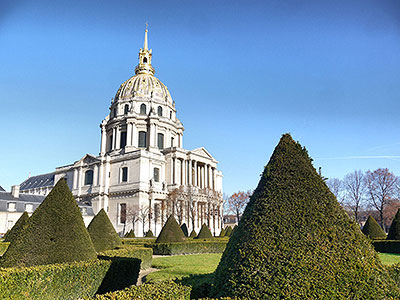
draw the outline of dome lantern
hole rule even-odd
[[[148,48],[148,36],[147,23],[146,25],[145,36],[144,40],[144,44],[143,48],[140,49],[139,54],[139,63],[136,67],[135,69],[135,73],[136,75],[141,74],[145,74],[154,75],[155,71],[151,64],[152,54],[152,50]]]

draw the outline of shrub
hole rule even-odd
[[[389,240],[400,240],[400,210],[399,208],[394,218],[390,227],[389,232],[387,238]]]
[[[60,179],[52,190],[28,220],[23,230],[18,236],[10,245],[0,261],[0,266],[5,267],[42,265],[49,264],[96,259],[96,253],[89,235],[85,227],[79,207],[68,187],[65,179]]]
[[[197,234],[195,230],[193,229],[191,232],[189,237],[192,238],[198,237],[197,236]]]
[[[363,233],[367,236],[372,239],[384,239],[386,238],[386,234],[385,233],[381,227],[375,220],[372,216],[369,216],[362,230]]]
[[[257,299],[375,299],[399,298],[400,292],[381,264],[369,240],[364,236],[355,222],[350,219],[326,185],[322,177],[317,173],[307,152],[299,143],[294,142],[289,134],[285,134],[275,149],[255,191],[246,207],[237,229],[233,232],[216,270],[213,292],[214,296],[224,296]]]
[[[375,240],[374,239],[373,244],[374,247],[377,252],[386,253],[400,253],[400,241],[398,240]]]
[[[125,234],[125,238],[135,238],[135,235],[133,229],[129,231],[129,232]]]
[[[171,215],[163,227],[155,243],[164,243],[183,242],[184,240],[184,234],[173,216],[174,215]]]
[[[203,224],[199,233],[196,238],[197,239],[212,239],[213,237],[213,236],[210,230],[206,224]]]
[[[227,226],[227,227],[225,231],[225,236],[230,237],[232,233],[232,227],[231,226]]]
[[[93,242],[95,248],[97,252],[101,252],[107,250],[109,250],[121,245],[122,243],[120,239],[104,209],[101,209],[95,217],[93,218],[88,227],[88,231]]]
[[[185,286],[176,283],[172,281],[163,281],[161,282],[144,284],[139,286],[132,286],[123,290],[109,293],[102,295],[97,295],[92,298],[85,298],[85,300],[124,300],[139,299],[174,300],[178,299],[181,300],[190,299],[190,287]]]
[[[224,228],[221,230],[221,231],[219,236],[222,237],[224,237],[226,232]]]
[[[182,232],[183,232],[185,237],[188,237],[189,235],[187,226],[184,222],[184,224],[182,224],[180,228],[181,228]]]
[[[122,243],[126,245],[144,246],[148,246],[154,243],[156,239],[157,238],[135,238],[131,239],[124,239],[123,238]]]
[[[145,237],[147,238],[151,238],[155,237],[152,231],[150,230],[146,233]]]
[[[4,242],[10,242],[14,241],[23,229],[23,228],[26,224],[29,217],[28,213],[25,211],[17,221],[13,227],[8,231],[4,237]]]
[[[142,268],[140,269],[145,269],[150,267],[152,262],[152,258],[153,252],[152,248],[138,247],[136,246],[124,245],[119,248],[102,252],[99,255],[107,257],[122,257],[135,258],[140,259],[141,263],[140,267]]]
[[[229,240],[212,240],[208,239],[206,240],[194,240],[178,243],[156,243],[152,245],[153,253],[157,255],[174,255],[189,254],[212,253],[222,253],[224,250]]]
[[[0,242],[0,256],[2,256],[5,252],[9,246],[10,243],[6,242]]]
[[[101,284],[111,264],[111,261],[101,260],[96,260],[92,261],[88,261],[49,265],[20,268],[12,268],[0,269],[0,299],[17,300],[24,299],[37,300],[70,299],[77,299],[86,296],[93,296]]]

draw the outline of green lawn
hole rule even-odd
[[[384,265],[390,265],[396,263],[400,263],[400,254],[382,253],[378,253],[381,260]]]
[[[157,281],[169,279],[180,279],[185,276],[196,275],[209,274],[214,272],[220,260],[222,254],[196,254],[194,255],[190,255],[168,256],[164,257],[154,258],[152,263],[152,267],[160,269],[160,270],[150,274],[146,277],[146,281]]]

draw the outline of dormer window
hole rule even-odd
[[[162,114],[163,111],[161,106],[158,106],[157,111],[158,116],[160,116],[161,118]]]
[[[142,115],[146,115],[146,109],[147,111],[146,106],[145,104],[141,104],[140,109],[140,114]]]

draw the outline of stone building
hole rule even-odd
[[[215,234],[219,234],[222,224],[222,172],[217,169],[217,160],[203,147],[192,150],[183,149],[183,125],[178,118],[175,104],[167,87],[154,75],[155,71],[152,65],[152,50],[148,48],[147,29],[143,47],[139,52],[139,62],[135,69],[135,75],[124,82],[119,88],[109,107],[109,113],[100,125],[101,131],[100,154],[96,156],[88,154],[72,164],[56,168],[55,172],[29,178],[20,185],[20,193],[40,194],[45,195],[60,178],[65,177],[72,192],[78,201],[90,204],[96,214],[102,207],[106,210],[116,230],[122,234],[134,227],[135,235],[140,236],[150,229],[157,235],[169,215],[174,212],[181,221],[187,223],[189,230],[199,230],[202,223],[206,223]],[[169,194],[175,190],[179,190],[179,198],[174,195]]]

